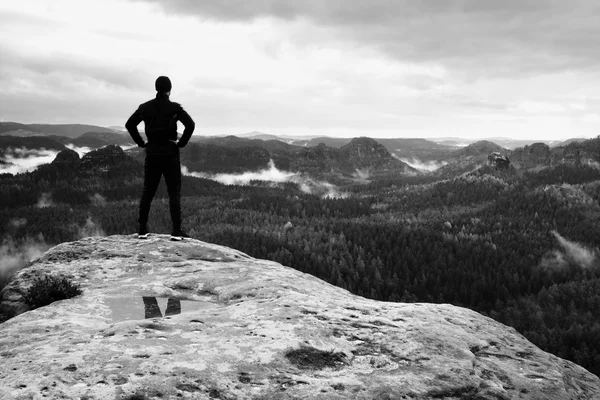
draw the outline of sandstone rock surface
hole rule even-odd
[[[258,260],[231,249],[195,240],[171,243],[166,235],[151,235],[148,240],[138,240],[134,235],[89,238],[56,246],[17,274],[2,293],[4,312],[21,313],[0,325],[0,399],[411,399],[600,399],[600,380],[581,367],[540,350],[514,330],[470,310],[449,305],[388,303],[364,299],[316,278],[269,261]],[[21,296],[35,277],[46,274],[63,275],[81,284],[83,295],[24,313]]]

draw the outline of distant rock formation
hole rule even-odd
[[[372,138],[365,137],[353,138],[348,144],[346,144],[340,148],[342,156],[352,164],[358,167],[365,167],[387,161],[393,158],[385,147]]]
[[[151,235],[147,241],[132,235],[88,238],[56,246],[14,276],[2,292],[0,310],[16,316],[0,325],[0,398],[123,399],[179,398],[218,399],[519,399],[545,400],[598,399],[600,379],[577,365],[541,351],[513,329],[470,310],[445,304],[391,303],[368,300],[277,263],[254,259],[238,251],[194,240],[170,242],[167,235]],[[22,295],[31,285],[34,277],[48,274],[65,276],[82,286],[83,295],[27,312]]]
[[[510,165],[510,161],[507,157],[503,155],[498,152],[492,152],[492,153],[488,155],[488,166],[491,166],[496,168],[497,169],[507,169]]]
[[[78,153],[73,150],[69,149],[65,149],[60,151],[52,162],[51,164],[55,165],[64,166],[70,166],[70,167],[78,165],[81,160]]]
[[[85,173],[97,173],[104,174],[108,173],[127,174],[134,172],[142,173],[142,169],[140,164],[128,155],[117,145],[109,145],[102,148],[89,152],[81,158],[80,167],[81,171]]]

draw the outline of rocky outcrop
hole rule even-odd
[[[142,172],[142,166],[136,161],[128,155],[117,145],[109,145],[99,149],[91,151],[83,156],[79,165],[81,172],[91,174],[100,174],[107,175],[114,174],[118,175],[134,173],[139,174]]]
[[[418,171],[407,164],[391,155],[385,147],[374,139],[363,137],[351,139],[351,142],[345,145],[340,148],[341,157],[343,166],[352,170],[352,172],[358,171],[359,172],[364,171],[370,175],[375,176],[391,176],[404,173],[418,173]]]
[[[52,162],[53,165],[64,167],[74,167],[78,165],[80,161],[79,154],[73,150],[69,149],[64,150],[60,151]]]
[[[134,235],[89,238],[56,246],[16,275],[2,293],[2,309],[18,315],[0,325],[0,399],[57,399],[301,399],[599,399],[600,380],[579,366],[541,351],[512,329],[472,311],[450,305],[387,303],[364,299],[310,276],[272,262],[254,259],[235,250],[194,240],[171,243],[165,235],[151,235],[148,240],[137,240]],[[83,295],[26,312],[21,297],[34,277],[46,274],[66,276],[83,287]]]
[[[492,152],[492,153],[488,155],[488,160],[487,165],[493,167],[497,169],[507,169],[510,165],[510,161],[507,157],[503,155],[498,152]]]
[[[385,147],[372,138],[364,137],[351,139],[351,142],[341,147],[340,149],[343,159],[358,168],[363,168],[373,166],[378,166],[379,164],[391,161],[393,158]]]

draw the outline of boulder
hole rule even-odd
[[[255,259],[235,250],[191,239],[171,243],[166,235],[152,235],[145,241],[133,235],[88,238],[56,246],[18,272],[2,292],[2,310],[15,316],[0,325],[0,398],[5,399],[375,399],[599,399],[600,379],[581,367],[540,350],[513,329],[467,309],[444,304],[390,303],[364,299],[311,276],[273,262]],[[36,276],[61,275],[80,285],[84,294],[27,312],[21,298]]]

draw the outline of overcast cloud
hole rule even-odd
[[[297,0],[107,0],[100,2],[69,0],[31,0],[0,4],[0,53],[0,118],[6,121],[122,125],[137,105],[154,96],[153,83],[157,75],[169,75],[173,82],[172,100],[181,102],[196,120],[199,134],[237,134],[255,130],[276,134],[326,134],[338,136],[409,137],[461,136],[470,138],[500,136],[547,139],[597,136],[600,122],[600,48],[596,42],[600,34],[600,3],[590,1],[472,1]]]

